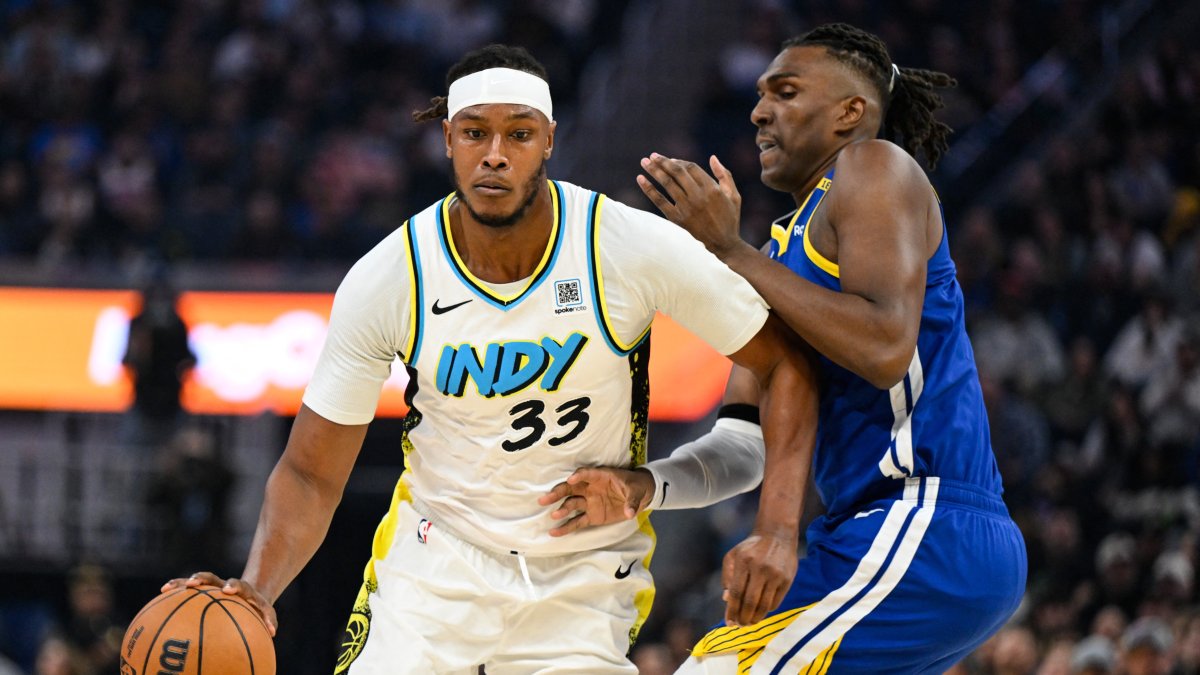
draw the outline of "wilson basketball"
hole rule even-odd
[[[150,601],[133,619],[121,644],[121,675],[275,675],[276,666],[273,642],[267,627],[256,611],[240,597],[224,594],[215,585],[170,590]]]

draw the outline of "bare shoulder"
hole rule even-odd
[[[852,184],[863,182],[872,184],[873,189],[888,189],[889,184],[901,189],[910,189],[920,186],[929,186],[929,181],[924,171],[915,159],[906,151],[894,143],[879,138],[853,143],[845,147],[838,156],[836,167],[837,176],[844,180],[849,178]]]
[[[927,213],[932,187],[924,171],[914,158],[900,147],[889,141],[874,139],[855,143],[846,147],[839,153],[836,163],[836,176],[829,194],[831,218],[836,221],[843,217],[874,213],[879,210],[885,210],[895,215],[906,212],[916,220]]]

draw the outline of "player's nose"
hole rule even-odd
[[[750,116],[751,121],[756,127],[761,128],[769,124],[772,118],[769,106],[765,98],[760,98],[752,110]]]
[[[505,168],[508,164],[503,139],[500,135],[495,135],[491,140],[486,153],[483,158],[483,164],[493,169]]]

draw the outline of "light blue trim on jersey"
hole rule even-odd
[[[414,272],[416,300],[416,309],[417,315],[413,321],[415,336],[412,352],[405,364],[410,366],[414,366],[420,353],[424,322],[423,273],[417,239],[417,229],[414,222],[411,218],[407,224],[409,230],[408,236],[410,251],[410,263],[413,267]]]
[[[538,276],[519,296],[507,302],[500,301],[465,276],[456,261],[454,253],[450,250],[446,234],[446,224],[443,219],[443,204],[454,195],[443,198],[436,208],[436,222],[440,244],[449,265],[462,284],[478,297],[494,307],[506,312],[516,306],[529,296],[548,278],[556,263],[566,235],[565,193],[557,181],[551,180],[549,182],[554,190],[558,205],[556,217],[557,226],[554,232],[555,239],[551,244],[553,248],[550,259],[540,271],[535,272]]]
[[[621,349],[607,322],[600,293],[600,278],[598,274],[599,260],[599,253],[597,245],[597,232],[599,215],[597,209],[600,194],[592,191],[587,212],[587,230],[586,235],[587,249],[588,274],[594,310],[593,312],[606,345],[617,355],[624,357],[637,350],[650,334],[649,329],[627,349]]]

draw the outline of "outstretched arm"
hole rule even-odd
[[[643,169],[664,187],[665,196],[639,175],[639,186],[667,218],[687,229],[729,266],[749,281],[780,317],[816,351],[882,389],[889,388],[904,377],[915,350],[925,286],[925,267],[931,248],[926,230],[931,204],[929,183],[915,161],[895,145],[881,141],[869,141],[848,146],[838,158],[836,183],[823,204],[824,216],[836,229],[841,292],[831,291],[805,280],[782,265],[759,254],[738,236],[740,197],[728,171],[714,157],[709,161],[716,180],[695,164],[656,155],[642,161]]]
[[[581,467],[539,499],[541,505],[559,504],[550,516],[561,523],[550,531],[551,536],[563,536],[579,530],[632,519],[641,511],[701,508],[753,489],[761,483],[765,459],[763,436],[758,419],[759,385],[752,372],[734,365],[726,387],[718,420],[710,432],[673,450],[669,456],[631,469],[615,467]]]
[[[718,437],[715,431],[674,451],[670,457],[653,462],[671,476],[671,491],[682,498],[679,508],[704,506],[753,488],[762,480],[760,504],[752,534],[727,555],[723,569],[727,606],[726,621],[746,625],[759,621],[782,601],[796,571],[799,524],[816,438],[818,394],[812,351],[772,315],[757,335],[731,357],[735,362],[723,403],[760,405],[766,449],[765,477],[759,438]],[[562,501],[551,517],[560,519],[576,514],[550,531],[560,537],[576,530],[628,520],[652,504],[660,507],[664,495],[656,490],[656,480],[646,468],[585,467],[576,470],[569,478],[538,499],[543,506]]]
[[[367,425],[341,425],[327,420],[303,405],[293,425],[285,451],[268,479],[264,501],[245,570],[241,578],[222,579],[208,572],[197,573],[190,578],[172,580],[163,587],[164,591],[184,585],[195,586],[206,584],[221,586],[226,593],[241,595],[258,609],[274,635],[278,622],[272,605],[289,583],[298,575],[323,541],[365,436]]]

